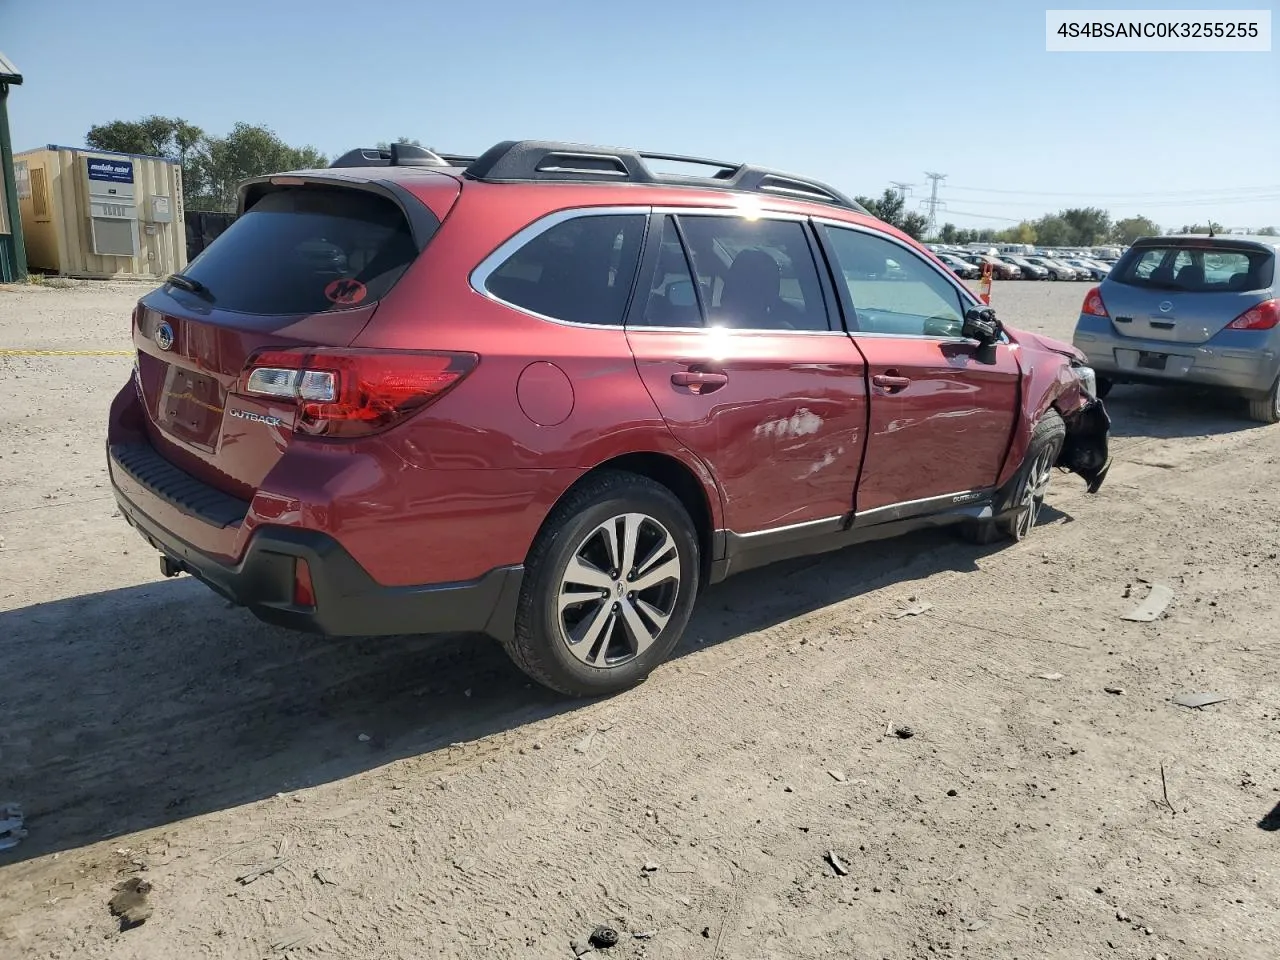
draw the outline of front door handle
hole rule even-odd
[[[670,378],[673,385],[689,388],[693,392],[699,394],[708,393],[720,388],[728,383],[728,376],[723,373],[691,370],[673,373]]]
[[[910,378],[898,375],[888,374],[879,374],[872,377],[872,381],[873,385],[882,388],[891,393],[898,392],[908,387],[911,382]]]

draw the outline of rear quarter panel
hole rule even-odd
[[[383,575],[369,569],[382,582],[419,583],[473,578],[496,566],[522,562],[545,517],[572,484],[590,469],[625,453],[656,453],[679,461],[701,483],[714,527],[722,526],[722,501],[705,466],[674,439],[641,382],[622,328],[561,324],[526,314],[476,293],[468,282],[473,267],[503,242],[546,211],[545,192],[537,206],[521,203],[521,189],[484,190],[468,187],[425,254],[384,301],[377,315],[353,345],[357,347],[470,351],[481,356],[477,368],[452,391],[409,422],[380,436],[384,489],[367,492],[369,503],[399,503],[395,511],[354,513],[344,525],[341,540],[358,560],[385,555],[422,556],[422,544],[440,545],[436,556],[413,560],[413,573],[387,562]]]

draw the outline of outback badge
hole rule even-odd
[[[240,409],[229,409],[228,412],[231,417],[274,427],[282,426],[283,421],[278,417],[259,414],[253,412]]]

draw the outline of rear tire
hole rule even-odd
[[[1116,383],[1112,380],[1104,377],[1096,377],[1096,395],[1097,399],[1102,400],[1106,398]]]
[[[577,697],[610,695],[640,684],[676,647],[688,622],[698,588],[700,561],[696,529],[685,507],[669,489],[646,477],[619,471],[605,471],[589,478],[557,505],[535,541],[527,559],[513,636],[502,645],[515,664],[533,680],[559,693]]]
[[[996,515],[991,519],[976,521],[961,528],[962,533],[972,542],[985,545],[1007,540],[1020,541],[1026,538],[1035,527],[1059,455],[1065,442],[1066,427],[1058,411],[1051,409],[1044,413],[1034,428],[1023,462],[996,502]]]
[[[1252,420],[1267,424],[1274,424],[1280,421],[1280,377],[1278,377],[1264,398],[1249,400],[1249,413]]]

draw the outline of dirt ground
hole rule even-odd
[[[491,642],[469,638],[323,641],[266,627],[188,578],[161,580],[156,557],[115,513],[102,461],[106,404],[129,374],[128,312],[141,287],[84,285],[70,289],[0,288],[0,350],[124,350],[124,355],[0,355],[0,799],[22,803],[30,836],[0,858],[0,958],[568,958],[598,923],[617,927],[622,940],[601,958],[698,958],[1268,958],[1280,957],[1280,686],[1277,622],[1280,427],[1255,427],[1234,402],[1122,387],[1111,396],[1116,464],[1101,495],[1089,497],[1076,477],[1056,477],[1048,517],[1024,544],[980,549],[935,532],[752,572],[706,592],[678,655],[636,691],[602,702],[566,703],[527,684]],[[1004,320],[1068,339],[1084,284],[998,283],[994,301]],[[123,933],[107,907],[116,885],[133,876],[150,881],[151,919]],[[1151,581],[1177,592],[1167,615],[1150,625],[1121,619],[1146,596]],[[1184,691],[1218,691],[1230,700],[1196,711],[1170,702]],[[916,599],[933,605],[921,616],[893,617]]]

